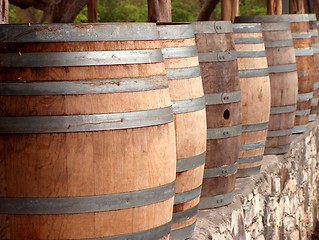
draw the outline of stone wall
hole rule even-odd
[[[290,151],[285,155],[277,155],[265,156],[263,160],[263,166],[260,174],[249,178],[239,179],[236,185],[236,190],[237,194],[232,204],[228,206],[217,209],[200,211],[198,217],[196,228],[192,240],[232,239],[239,240],[251,240],[285,239],[289,240],[310,239],[314,231],[317,220],[318,188],[319,176],[317,152],[319,147],[319,132],[317,128],[319,121],[309,124],[308,130],[305,134],[294,136]]]

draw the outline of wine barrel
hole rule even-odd
[[[289,22],[291,28],[293,43],[295,49],[296,63],[298,78],[298,94],[297,107],[295,115],[295,121],[293,131],[293,133],[303,133],[306,129],[308,122],[311,106],[311,100],[313,96],[313,80],[311,76],[311,70],[313,63],[313,52],[311,46],[311,36],[309,33],[309,18],[307,14],[286,14],[288,15],[265,16],[243,17],[236,17],[236,22],[246,22],[269,23]]]
[[[239,162],[237,177],[244,177],[253,175],[259,173],[264,153],[265,145],[267,134],[270,110],[270,86],[267,61],[261,25],[257,23],[250,23],[248,24],[233,24],[235,47],[237,53],[240,84],[242,99],[242,132],[240,138],[240,150],[238,164]]]
[[[293,46],[290,24],[288,22],[268,23],[266,22],[261,24],[267,57],[271,91],[271,106],[269,124],[265,150],[265,154],[281,154],[286,153],[289,149],[291,141],[292,130],[294,126],[294,122],[298,90],[298,78],[296,70],[296,65],[295,52]]]
[[[96,24],[0,25],[1,52],[0,57],[0,160],[0,177],[1,181],[0,196],[0,221],[1,225],[0,232],[1,239],[162,239],[167,239],[170,231],[175,183],[176,154],[173,117],[168,85],[156,24],[139,23],[135,24]]]
[[[198,205],[200,196],[203,177],[206,152],[206,120],[205,101],[196,45],[193,27],[189,24],[166,24],[158,25],[159,37],[161,41],[162,49],[173,109],[175,126],[177,163],[176,168],[176,188],[173,217],[170,238],[178,240],[190,238],[195,227]]]
[[[205,209],[223,206],[229,204],[233,200],[235,185],[235,176],[238,168],[239,140],[241,129],[241,98],[237,66],[236,54],[232,34],[233,32],[231,22],[225,21],[208,21],[206,22],[194,22],[193,25],[195,33],[196,44],[198,49],[200,65],[206,101],[207,129],[207,153],[205,165],[203,184],[199,209]]]
[[[314,62],[312,66],[313,67],[312,71],[313,85],[313,97],[311,101],[311,111],[309,117],[309,121],[311,122],[316,120],[317,114],[317,109],[319,93],[319,61],[318,63],[319,59],[318,53],[319,55],[318,46],[319,40],[318,40],[317,19],[315,14],[308,14],[310,27],[310,31],[312,42],[313,56],[313,60]]]

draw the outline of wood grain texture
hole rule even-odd
[[[184,113],[175,113],[174,116],[176,143],[176,156],[179,163],[183,162],[183,159],[191,158],[206,152],[206,113],[205,109]],[[175,80],[168,80],[170,95],[172,101],[179,101],[204,97],[202,77],[186,78]],[[194,190],[202,185],[204,169],[204,165],[188,170],[176,173],[176,194],[182,194]],[[170,70],[187,68],[199,66],[198,56],[178,57],[165,58],[164,54],[164,60],[165,68]],[[182,38],[176,34],[171,34],[175,36],[168,40],[161,40],[161,45],[163,49],[168,49],[172,48],[176,49],[184,47],[196,47],[195,36],[192,38]],[[181,203],[174,206],[174,214],[177,213],[186,211],[196,206],[199,201],[199,195],[195,202],[192,200]],[[185,228],[196,222],[197,217],[195,216],[180,222],[173,222],[172,226],[172,230]],[[193,28],[191,25],[173,25],[160,25],[159,32],[161,37],[161,31],[168,31],[174,33],[174,29],[178,26],[186,31]]]
[[[24,198],[28,197],[45,198],[94,196],[125,193],[153,188],[174,182],[176,177],[176,148],[174,122],[165,124],[120,130],[68,133],[34,134],[0,134],[0,196],[6,198]],[[144,231],[169,223],[172,219],[173,205],[173,197],[168,199],[139,207],[107,211],[70,214],[44,214],[26,215],[0,214],[0,239],[79,239],[107,237]],[[1,117],[45,116],[82,114],[86,115],[97,114],[122,113],[164,108],[171,105],[167,79],[161,80],[165,88],[154,90],[141,89],[134,92],[122,92],[85,95],[81,94],[48,96],[44,94],[37,96],[0,96],[0,113]],[[1,68],[0,82],[17,82],[68,81],[161,76],[165,76],[164,62],[153,64],[139,64],[103,66],[40,68],[25,67],[17,68]],[[44,44],[17,44],[5,49],[6,52],[32,51],[45,52],[60,50],[67,52],[78,51],[116,50],[156,49],[160,50],[160,41],[132,41],[119,43],[115,42],[96,42]]]
[[[242,123],[244,127],[247,125],[256,125],[269,122],[270,108],[271,101],[270,84],[269,75],[264,76],[246,77],[240,77],[240,84],[242,96]],[[265,48],[264,43],[252,44],[247,42],[246,44],[235,44],[235,48],[238,52],[238,70],[241,71],[264,69],[268,69],[267,57],[255,57],[252,55],[261,52],[265,52]],[[240,150],[239,156],[239,171],[237,176],[240,177],[246,176],[241,174],[240,169],[244,168],[247,169],[256,167],[257,165],[261,165],[261,161],[249,163],[242,163],[241,158],[251,158],[260,156],[264,154],[264,146],[256,149],[246,150]],[[241,144],[257,144],[266,141],[267,131],[258,129],[250,132],[242,132],[240,139]],[[245,39],[258,39],[262,38],[262,33],[260,29],[260,32],[252,33],[238,33],[234,34],[234,38],[239,40],[246,41]],[[241,52],[249,55],[251,57],[240,57]],[[251,141],[251,137],[256,141]]]
[[[200,62],[202,76],[204,89],[204,94],[232,92],[240,91],[238,72],[237,60],[231,60],[233,61],[219,62]],[[212,168],[218,168],[222,166],[228,166],[236,164],[238,160],[239,146],[239,136],[238,136],[221,139],[207,140],[207,154],[205,166],[205,169]],[[210,105],[206,106],[207,120],[207,128],[209,129],[235,126],[241,124],[241,103],[239,102],[226,104]],[[199,53],[234,51],[235,49],[232,33],[213,34],[209,33],[195,33],[196,39],[196,43]],[[231,174],[224,177],[220,177],[204,178],[202,192],[202,197],[213,197],[217,195],[225,194],[233,191],[235,182],[235,174]],[[229,117],[225,115],[225,112],[229,113]],[[209,24],[214,24],[214,22],[209,22]]]

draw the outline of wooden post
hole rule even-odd
[[[268,0],[267,3],[267,15],[281,15],[282,13],[282,0]]]
[[[230,21],[234,22],[235,17],[238,15],[239,9],[239,0],[222,0],[221,9],[221,19],[223,20]]]
[[[0,24],[4,24],[8,23],[9,8],[9,4],[8,0],[0,0]]]
[[[282,13],[284,14],[288,14],[289,12],[289,0],[282,0]]]
[[[305,13],[304,0],[290,0],[289,3],[289,13],[292,14],[301,14]]]
[[[219,1],[220,0],[206,0],[203,5],[198,16],[197,20],[200,21],[208,21],[210,17],[211,14],[215,8]]]
[[[87,5],[88,7],[88,22],[94,23],[92,22],[98,22],[98,13],[97,8],[98,4],[98,0],[89,0]]]
[[[148,21],[151,22],[170,22],[172,21],[171,8],[171,0],[148,0]]]

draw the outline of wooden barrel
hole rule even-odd
[[[311,76],[311,70],[313,62],[313,54],[311,46],[311,36],[309,33],[309,19],[307,14],[289,14],[287,15],[265,16],[243,17],[237,17],[235,21],[238,22],[246,22],[269,23],[289,22],[290,24],[295,51],[297,71],[298,75],[298,92],[297,109],[295,115],[295,121],[293,131],[293,133],[303,133],[306,129],[308,122],[311,106],[311,100],[313,96],[313,80]]]
[[[286,153],[289,149],[291,141],[292,130],[294,126],[295,113],[298,91],[298,78],[296,70],[296,61],[289,22],[279,22],[277,23],[261,23],[267,58],[271,91],[271,107],[268,131],[266,143],[265,154],[281,154]]]
[[[311,111],[309,117],[309,121],[311,122],[316,120],[317,114],[317,109],[319,94],[319,55],[318,57],[319,51],[318,52],[319,43],[318,36],[317,23],[317,19],[315,14],[308,14],[310,27],[310,31],[312,42],[313,56],[313,60],[314,62],[312,66],[313,67],[312,71],[313,85],[313,97],[311,103]]]
[[[1,181],[0,194],[0,239],[168,239],[172,214],[176,165],[175,159],[176,155],[173,116],[167,81],[156,24],[139,24],[87,24],[75,25],[61,24],[39,25],[0,25],[0,32],[0,96],[0,177]]]
[[[261,162],[263,158],[267,134],[270,110],[270,86],[267,60],[262,32],[261,25],[256,23],[250,23],[248,24],[233,24],[235,47],[237,53],[240,84],[242,99],[242,132],[240,138],[240,150],[238,164],[239,162],[237,177],[244,177],[253,175],[259,173],[261,166]]]
[[[197,212],[200,196],[203,177],[206,152],[206,120],[205,101],[196,45],[193,27],[189,24],[165,24],[163,25],[158,25],[159,35],[162,44],[162,48],[173,109],[175,126],[177,163],[176,168],[176,188],[173,218],[170,239],[175,239],[177,240],[191,238],[195,225]]]
[[[200,203],[198,208],[203,209],[218,207],[229,204],[233,200],[235,184],[235,176],[238,168],[239,138],[241,131],[241,98],[238,75],[236,55],[232,34],[232,27],[231,22],[225,21],[209,21],[205,22],[194,22],[195,37],[199,55],[199,59],[206,101],[207,129],[207,153],[204,173],[204,177]]]

